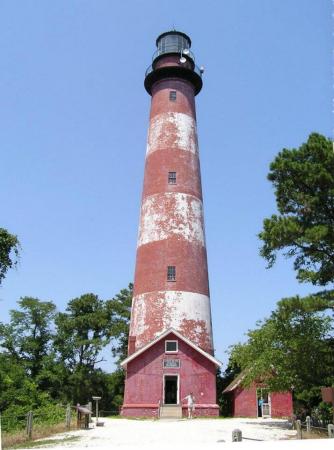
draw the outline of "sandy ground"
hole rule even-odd
[[[294,439],[296,432],[289,429],[288,423],[284,420],[262,419],[225,419],[163,420],[157,421],[145,420],[110,419],[104,418],[104,427],[95,427],[93,423],[91,430],[76,430],[51,437],[60,440],[59,444],[49,446],[45,445],[37,448],[49,448],[64,449],[75,448],[135,450],[154,449],[158,450],[169,449],[215,449],[220,448],[224,450],[242,448],[263,450],[272,449],[296,450],[303,449],[322,450],[333,449],[334,443],[333,439],[311,440],[298,440]],[[243,431],[243,442],[237,443],[232,443],[232,430],[237,428]],[[79,436],[78,440],[66,442],[61,440],[70,436]]]

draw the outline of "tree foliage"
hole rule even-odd
[[[109,330],[110,326],[106,309],[105,303],[94,294],[89,293],[77,298],[70,300],[65,313],[59,313],[56,318],[57,335],[55,339],[55,348],[59,352],[61,359],[71,371],[78,367],[84,367],[94,369],[95,365],[104,359],[99,355],[101,351],[110,341],[110,337]]]
[[[10,311],[10,323],[0,323],[0,410],[7,414],[20,415],[31,409],[47,412],[50,405],[57,402],[86,404],[93,395],[102,395],[101,408],[116,414],[123,400],[124,380],[124,372],[118,368],[114,373],[107,373],[98,366],[103,360],[108,347],[119,360],[125,355],[126,349],[132,293],[132,284],[128,289],[124,289],[111,300],[104,301],[94,294],[88,293],[69,301],[64,312],[57,312],[53,302],[26,297],[19,300],[17,309]]]
[[[20,244],[18,239],[16,235],[11,235],[5,228],[0,228],[0,285],[5,277],[8,270],[16,265],[18,261]]]
[[[226,368],[223,374],[220,369],[217,372],[216,378],[217,400],[217,404],[219,405],[220,415],[225,416],[231,416],[233,409],[232,400],[231,396],[226,396],[228,395],[223,394],[224,389],[234,380],[241,370],[239,366],[238,366],[230,359],[229,363]]]
[[[286,257],[293,259],[298,281],[321,286],[330,285],[334,280],[334,155],[332,141],[319,134],[313,132],[306,142],[296,149],[283,149],[271,164],[268,179],[272,182],[275,192],[278,213],[264,220],[263,229],[259,236],[262,241],[261,254],[268,262],[268,267],[272,267],[276,260],[277,255],[281,250]],[[239,365],[244,372],[243,385],[248,386],[255,382],[265,382],[271,390],[295,390],[295,398],[311,407],[318,404],[320,400],[320,387],[334,385],[334,345],[332,313],[334,309],[334,289],[328,289],[302,298],[298,296],[284,299],[278,302],[277,308],[268,319],[258,322],[256,329],[248,331],[246,343],[233,345],[230,350],[230,364]]]
[[[112,299],[107,302],[107,307],[109,314],[111,325],[110,331],[113,341],[112,350],[113,356],[117,358],[118,363],[127,357],[128,338],[133,292],[133,285],[131,282],[127,289],[123,289]]]
[[[296,149],[283,149],[271,164],[268,178],[272,183],[275,190],[278,213],[264,220],[263,229],[259,236],[263,243],[260,254],[268,261],[269,268],[275,263],[277,253],[282,250],[287,258],[293,258],[298,280],[302,282],[310,282],[315,285],[325,285],[334,281],[334,154],[332,141],[317,133],[309,135],[308,141]]]
[[[267,383],[270,389],[280,391],[289,390],[293,387],[298,393],[318,386],[331,385],[334,381],[334,350],[333,327],[331,317],[325,313],[321,313],[314,309],[314,305],[298,297],[293,297],[288,299],[284,299],[279,303],[277,308],[268,319],[257,323],[256,329],[247,332],[247,343],[234,345],[231,349],[231,362],[241,367],[245,372],[244,385],[248,386],[255,381],[263,381]]]
[[[36,377],[42,369],[44,359],[49,352],[52,335],[51,325],[55,314],[55,305],[49,301],[40,301],[39,299],[28,297],[23,297],[18,302],[20,310],[11,310],[10,315],[11,319],[9,324],[0,324],[0,344],[3,349],[18,362],[22,363],[31,377]]]

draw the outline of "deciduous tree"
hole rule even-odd
[[[66,367],[73,371],[79,368],[94,369],[95,365],[104,359],[101,355],[101,351],[111,340],[109,329],[110,325],[105,303],[94,294],[88,293],[69,301],[67,308],[65,313],[59,313],[56,317],[57,334],[55,340],[55,347]]]
[[[52,327],[56,307],[52,301],[42,301],[36,298],[28,297],[23,297],[18,302],[20,309],[10,311],[10,322],[7,324],[0,324],[0,345],[5,351],[9,355],[22,365],[26,370],[28,374],[34,378],[39,374],[43,366],[43,361],[50,351],[52,336],[53,338]]]
[[[0,285],[5,277],[8,270],[16,265],[18,260],[19,253],[19,249],[20,245],[17,236],[9,233],[6,229],[0,227]]]
[[[255,381],[265,381],[271,389],[280,391],[293,388],[300,392],[318,386],[331,385],[334,381],[334,345],[332,320],[327,314],[319,312],[311,308],[298,297],[283,299],[278,305],[277,310],[273,312],[269,318],[258,323],[256,329],[247,332],[247,343],[234,345],[231,349],[231,362],[241,367],[245,372],[244,384],[248,385]]]

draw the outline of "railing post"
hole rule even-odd
[[[311,418],[312,417],[308,416],[306,418],[306,428],[307,432],[311,432]]]
[[[66,417],[65,421],[66,423],[66,427],[69,431],[70,430],[71,424],[71,406],[69,403],[66,408]]]
[[[302,439],[302,433],[301,420],[297,420],[296,423],[297,435],[297,439]]]
[[[242,440],[242,431],[239,429],[234,429],[232,432],[232,442],[241,442]]]
[[[33,420],[33,412],[31,411],[29,411],[27,415],[26,434],[27,432],[28,439],[30,439],[32,438]]]
[[[329,424],[328,427],[328,436],[329,438],[333,438],[334,440],[334,426],[333,424]]]

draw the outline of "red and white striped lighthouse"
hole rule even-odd
[[[134,288],[129,339],[129,355],[122,364],[126,371],[126,378],[124,402],[122,411],[124,415],[155,415],[165,413],[181,414],[186,405],[182,405],[182,398],[192,391],[195,398],[196,410],[198,415],[215,415],[219,412],[216,403],[215,372],[219,362],[213,357],[213,348],[208,276],[199,157],[196,122],[195,97],[202,89],[202,72],[195,64],[194,56],[190,49],[192,40],[185,34],[175,30],[160,35],[156,40],[157,50],[153,56],[153,62],[146,72],[145,88],[152,97],[146,156],[145,172],[138,239]]]

